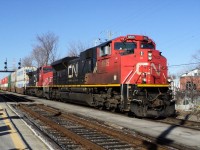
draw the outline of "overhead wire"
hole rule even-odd
[[[184,66],[191,65],[200,64],[200,62],[195,62],[197,63],[192,63],[182,64],[172,65],[167,66],[169,67],[175,67]]]

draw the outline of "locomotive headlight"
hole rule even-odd
[[[167,79],[168,83],[171,83],[173,81],[169,78]]]
[[[142,78],[142,83],[146,83],[146,78]]]
[[[152,52],[148,52],[148,60],[152,60]]]

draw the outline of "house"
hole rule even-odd
[[[180,76],[180,89],[181,91],[190,90],[195,90],[200,91],[200,69],[194,69],[186,73],[184,73],[184,74]]]

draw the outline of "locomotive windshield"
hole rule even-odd
[[[136,44],[137,43],[131,42],[116,42],[114,45],[114,49],[117,50],[129,50],[127,51],[133,50],[137,47]]]
[[[151,43],[143,42],[143,44],[142,42],[140,47],[143,49],[155,49],[154,45]]]
[[[43,68],[43,72],[45,73],[52,72],[54,70],[51,68]]]

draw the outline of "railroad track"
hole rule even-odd
[[[169,117],[164,119],[156,119],[158,120],[152,119],[146,119],[148,120],[160,122],[176,126],[179,126],[193,129],[200,130],[200,122],[197,122],[188,120],[188,118],[189,114],[187,115],[186,115],[184,119],[178,119],[173,117]],[[18,102],[34,102],[34,100],[31,100],[24,97],[19,96],[12,94],[1,94],[0,96],[4,97],[7,100],[5,101]],[[111,113],[113,113],[112,111]]]
[[[28,119],[40,129],[44,134],[48,135],[51,140],[61,149],[94,149],[101,149],[99,148],[106,149],[167,149],[171,147],[159,146],[162,145],[169,145],[173,147],[182,148],[178,145],[165,144],[165,141],[152,138],[142,134],[137,134],[138,137],[133,136],[129,130],[123,129],[123,131],[118,131],[118,134],[116,134],[114,129],[108,125],[104,124],[104,122],[96,121],[95,120],[96,124],[92,125],[93,120],[84,116],[78,116],[73,114],[66,113],[54,108],[36,104],[30,105],[24,105],[17,103],[20,105],[12,105],[17,109],[22,110],[24,118]],[[167,118],[165,119],[155,120],[157,121],[169,124],[175,126],[181,126],[189,128],[198,129],[199,125],[195,122],[189,123],[189,121],[183,120],[179,120],[172,118]],[[86,147],[89,145],[86,141],[92,144],[96,143],[95,144],[100,147],[91,146],[92,148]],[[47,124],[48,120],[39,120],[43,117],[50,120],[49,125]],[[64,126],[63,131],[58,131],[60,124],[63,128]],[[39,113],[39,115],[34,115],[28,112],[32,111],[35,113]],[[102,126],[106,128],[106,130],[101,129],[98,125]],[[70,133],[64,131],[64,128],[70,130]],[[58,127],[51,127],[52,124],[54,124]],[[75,140],[81,138],[79,142]],[[78,120],[74,118],[79,118],[79,122]],[[80,141],[85,141],[85,142],[81,143]],[[24,110],[23,107],[27,107]],[[71,136],[67,138],[67,135]],[[85,147],[84,143],[87,143]],[[154,119],[150,121],[155,121]],[[143,139],[142,141],[141,136]]]
[[[44,105],[38,104],[32,104],[28,105],[24,104],[13,105],[14,108],[19,110],[23,113],[25,117],[35,123],[40,130],[44,132],[62,149],[130,149],[128,150],[137,149],[168,149],[168,147],[162,146],[158,144],[132,135],[133,134],[125,133],[124,131],[120,131],[102,123],[82,116],[78,116],[74,114],[64,113],[59,110]]]
[[[24,97],[19,96],[12,94],[5,93],[1,93],[0,96],[1,97],[2,97],[4,101],[9,102],[17,102],[15,103],[22,102],[34,102],[34,100],[31,100]]]

